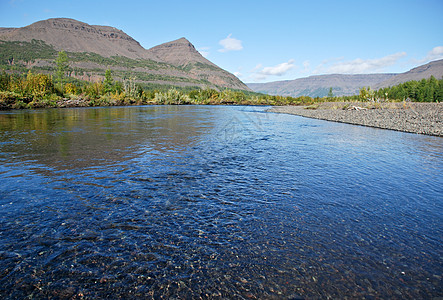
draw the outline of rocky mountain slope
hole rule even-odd
[[[73,77],[92,80],[102,78],[106,69],[110,68],[116,78],[126,78],[130,77],[141,83],[150,84],[163,84],[179,86],[192,86],[216,88],[220,89],[227,88],[245,90],[250,90],[247,86],[232,74],[222,69],[203,57],[187,39],[183,38],[148,49],[144,49],[137,41],[122,31],[113,27],[91,25],[71,19],[61,18],[40,21],[22,28],[0,28],[0,68],[8,70],[15,69],[10,66],[32,68],[38,70],[50,70],[54,68],[54,60],[59,50],[65,50],[68,54]]]
[[[216,67],[216,65],[204,58],[186,38],[180,38],[180,39],[162,44],[149,49],[146,53],[150,55],[149,56],[161,61],[176,65],[186,65],[191,62],[194,63],[199,63],[211,65]]]
[[[442,78],[443,74],[443,60],[438,60],[415,68],[407,72],[399,74],[366,74],[348,75],[338,74],[313,76],[285,81],[278,81],[266,83],[248,83],[248,85],[253,91],[275,95],[290,96],[296,97],[304,95],[314,97],[323,97],[327,95],[332,86],[334,96],[351,95],[358,94],[361,87],[370,87],[373,89],[378,89],[384,87],[396,85],[408,81],[426,79],[432,76],[438,79]]]
[[[6,28],[0,29],[0,40],[11,41],[25,41],[30,42],[33,40],[40,40],[45,42],[46,44],[54,46],[57,51],[64,50],[70,52],[93,52],[105,57],[109,57],[119,55],[131,58],[147,58],[146,51],[139,43],[122,31],[112,27],[102,26],[92,26],[88,24],[71,19],[62,18],[58,19],[50,19],[37,22],[22,28]]]
[[[413,80],[420,81],[418,80],[427,79],[433,76],[437,79],[441,79],[443,76],[443,59],[441,60],[434,61],[424,65],[419,66],[408,71],[404,73],[399,74],[391,78],[380,83],[371,86],[375,89],[398,85],[398,84]]]

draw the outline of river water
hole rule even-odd
[[[87,108],[0,112],[0,298],[13,299],[120,298],[163,299],[302,299],[351,298],[430,299],[443,296],[443,250],[443,139],[439,138],[323,121],[289,115],[266,113],[266,107],[216,106],[142,106],[137,107]]]

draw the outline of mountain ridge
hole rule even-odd
[[[358,94],[361,87],[369,87],[376,89],[396,85],[408,81],[426,79],[433,76],[439,79],[443,77],[443,60],[437,60],[414,68],[404,73],[389,73],[367,74],[337,74],[317,75],[291,80],[277,81],[265,83],[246,83],[253,91],[275,95],[298,97],[299,96],[324,97],[328,94],[330,88],[332,88],[334,96],[346,96]]]
[[[346,74],[328,74],[326,75],[315,75],[303,78],[299,78],[294,80],[277,81],[261,84],[248,83],[247,85],[254,91],[277,95],[297,97],[301,96],[322,97],[326,96],[331,88],[333,89],[333,94],[336,96],[347,96],[355,94],[362,86],[370,86],[374,84],[389,79],[397,74],[354,74],[350,75]]]
[[[196,86],[202,88],[206,87],[220,89],[227,88],[251,91],[248,87],[234,75],[219,67],[202,56],[195,48],[193,44],[184,37],[147,49],[143,48],[140,43],[121,30],[111,26],[93,25],[67,18],[54,18],[36,22],[27,26],[19,28],[0,28],[0,46],[15,48],[7,54],[12,57],[21,51],[29,51],[28,43],[35,41],[43,41],[42,47],[52,47],[56,51],[65,50],[70,56],[70,62],[73,69],[78,70],[71,76],[82,79],[91,78],[98,80],[103,77],[105,69],[110,68],[117,78],[134,77],[139,83],[184,86]],[[21,64],[27,67],[42,68],[55,68],[54,63],[46,57],[32,57],[32,63],[23,60]],[[12,58],[1,57],[4,70],[9,62],[20,63]],[[22,45],[13,45],[6,43],[23,42]],[[38,56],[36,50],[34,56]]]

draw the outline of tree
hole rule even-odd
[[[63,82],[65,74],[68,71],[69,67],[69,63],[68,58],[66,53],[62,50],[63,51],[58,52],[58,55],[55,62],[56,62],[56,74],[59,81],[62,86],[63,86]]]
[[[327,95],[328,98],[333,98],[334,96],[333,92],[333,88],[331,86],[328,93],[328,97]]]
[[[126,95],[133,99],[136,99],[138,94],[139,94],[139,91],[135,81],[136,78],[135,77],[131,77],[128,79],[124,79],[123,85],[124,83],[124,88]]]
[[[359,95],[361,100],[364,101],[367,99],[368,90],[367,92],[366,87],[362,87],[360,90],[360,91]]]
[[[114,84],[112,76],[111,71],[110,69],[107,69],[105,73],[105,78],[103,83],[104,93],[109,93],[113,91],[113,88]]]

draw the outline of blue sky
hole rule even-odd
[[[135,1],[34,0],[0,0],[0,27],[22,27],[40,20],[57,17],[68,17],[93,25],[109,25],[122,30],[137,40],[146,49],[162,43],[185,37],[207,58],[224,69],[235,74],[244,82],[264,82],[295,79],[312,75],[336,73],[353,74],[395,72],[405,72],[411,68],[443,57],[443,0],[409,0],[393,1],[387,0],[355,1],[309,0],[305,1],[275,0],[271,1],[225,0],[187,1],[183,0]]]

